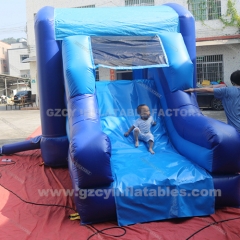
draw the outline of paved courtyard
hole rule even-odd
[[[0,146],[4,144],[16,142],[24,140],[32,133],[41,125],[40,120],[40,111],[38,110],[6,110],[5,105],[0,105]]]
[[[224,111],[218,111],[206,109],[203,109],[202,111],[203,115],[216,119],[223,122],[227,123],[227,121],[226,116]]]

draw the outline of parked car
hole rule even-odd
[[[26,91],[20,91],[15,94],[17,95],[14,95],[14,102],[16,103],[20,103],[24,97],[24,102],[30,102],[31,100],[31,91],[24,90]]]
[[[201,92],[197,92],[197,101],[200,109],[201,108],[211,108],[215,110],[223,110],[222,100],[215,98],[213,93]],[[204,87],[203,86],[199,84],[198,83],[196,87],[200,88]]]

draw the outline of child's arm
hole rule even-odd
[[[154,121],[152,116],[151,115],[152,123],[151,121],[152,126],[155,126],[156,124],[156,122]]]
[[[128,137],[131,132],[135,127],[136,126],[131,126],[128,131],[123,134],[125,135],[123,136]]]

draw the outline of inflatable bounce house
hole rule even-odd
[[[209,215],[214,213],[216,207],[240,207],[240,134],[232,127],[224,123],[205,116],[200,111],[194,94],[185,93],[184,90],[195,86],[196,57],[195,38],[195,21],[190,12],[178,4],[166,4],[161,6],[148,7],[84,8],[55,9],[51,7],[44,7],[37,13],[35,24],[42,135],[27,141],[3,146],[1,150],[3,154],[40,148],[45,165],[52,167],[68,167],[75,193],[76,208],[81,218],[81,224],[88,224],[113,220],[117,220],[119,226],[165,219]],[[124,134],[138,117],[136,109],[139,104],[147,104],[156,123],[151,129],[154,136],[154,154],[148,153],[147,144],[142,141],[137,149],[132,134],[124,138]],[[132,70],[133,79],[110,81],[96,81],[96,72],[99,67],[116,70],[121,69]]]

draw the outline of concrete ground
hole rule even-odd
[[[6,110],[6,109],[5,105],[0,105],[0,146],[4,144],[17,142],[25,140],[29,135],[30,135],[41,125],[40,120],[40,111],[38,110],[20,110],[16,109],[10,110]]]
[[[6,110],[5,105],[0,105],[0,146],[4,144],[17,142],[25,140],[28,136],[32,134],[41,124],[40,119],[40,111],[38,110],[20,110],[16,109],[10,110]],[[205,109],[201,111],[204,115],[217,119],[221,121],[226,122],[226,117],[224,111],[217,111],[206,109]]]
[[[218,111],[206,109],[202,109],[201,112],[202,110],[203,115],[216,119],[223,122],[227,123],[227,119],[224,111],[222,110],[223,111]]]

